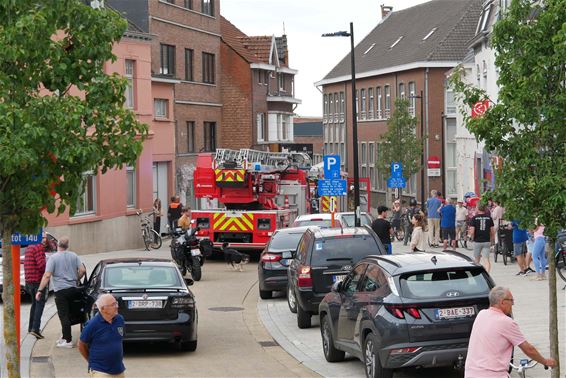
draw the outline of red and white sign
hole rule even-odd
[[[487,110],[489,107],[489,100],[485,100],[483,101],[479,101],[474,104],[471,111],[471,117],[474,118],[482,116]]]
[[[437,156],[430,156],[428,159],[427,163],[428,169],[428,176],[431,177],[437,177],[441,176],[440,171],[440,158]]]
[[[432,169],[435,168],[440,168],[440,158],[437,156],[429,156],[427,164],[428,164],[428,168]]]

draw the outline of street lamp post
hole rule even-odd
[[[354,209],[355,207],[354,215],[355,227],[360,227],[360,199],[359,176],[358,149],[357,120],[356,97],[355,59],[354,38],[353,22],[350,22],[350,32],[344,31],[323,34],[322,37],[334,37],[338,36],[343,37],[350,37],[351,47],[351,76],[352,98],[352,119],[353,129],[352,133],[353,151],[353,159],[354,169],[353,173],[354,177]]]
[[[413,95],[408,98],[416,98],[420,99],[420,127],[421,125],[420,133],[421,141],[424,141],[424,118],[423,101],[424,103],[423,91],[421,90],[419,95]],[[425,173],[424,145],[423,150],[421,156],[421,166],[422,164],[421,171],[421,207],[424,207],[425,197],[425,189],[424,185],[425,181]]]

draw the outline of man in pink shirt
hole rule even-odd
[[[547,359],[542,356],[535,347],[526,340],[519,328],[518,324],[510,317],[514,300],[510,290],[500,286],[492,288],[489,295],[490,308],[479,312],[474,322],[469,343],[465,367],[465,378],[509,378],[508,370],[513,348],[517,346],[530,358],[549,367],[555,367],[557,362],[553,359]]]

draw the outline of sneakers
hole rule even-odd
[[[534,271],[533,269],[529,267],[524,271],[528,274],[529,273],[535,273],[535,269]]]
[[[30,334],[34,336],[38,339],[44,339],[44,336],[39,332],[41,331],[35,331],[33,330],[29,332]]]
[[[525,276],[526,274],[526,272],[522,271],[520,271],[514,275],[519,276]]]
[[[72,342],[68,342],[64,339],[61,339],[57,341],[56,347],[61,348],[69,348],[69,349],[74,347]]]

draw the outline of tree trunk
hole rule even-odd
[[[11,378],[20,378],[20,363],[18,353],[18,346],[19,340],[17,340],[14,301],[14,286],[12,280],[12,264],[11,239],[12,230],[4,228],[2,237],[3,239],[3,251],[2,255],[3,259],[2,263],[3,267],[3,292],[2,296],[3,302],[3,326],[4,348],[4,355],[2,359],[2,376],[7,376]]]
[[[549,268],[548,272],[549,294],[549,329],[550,351],[550,357],[556,360],[557,364],[556,368],[552,369],[551,374],[552,378],[560,378],[560,359],[559,346],[558,323],[557,294],[556,283],[556,263],[554,247],[555,241],[554,239],[550,239],[546,246],[546,253],[548,257],[548,262]]]

